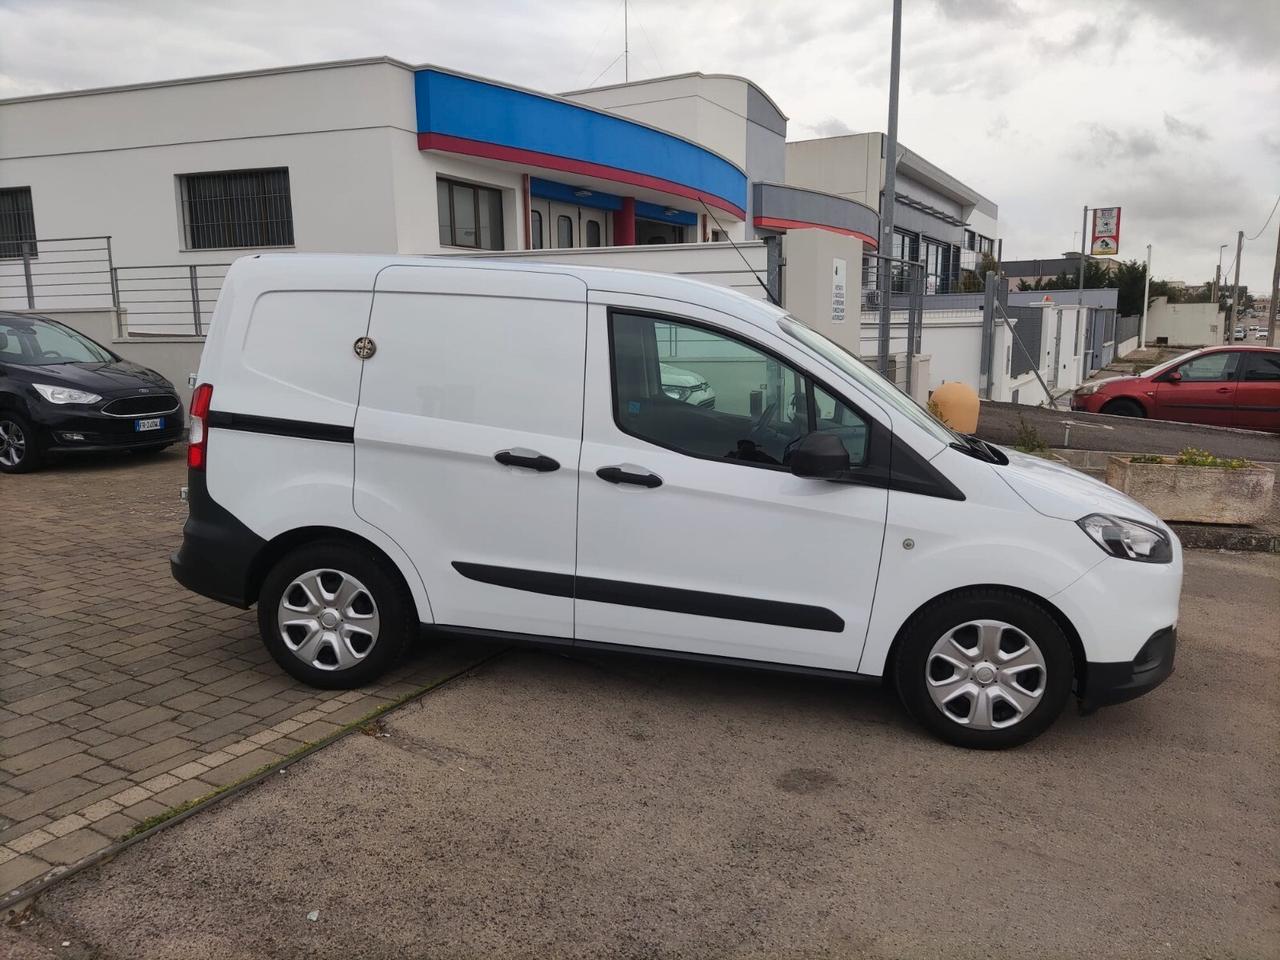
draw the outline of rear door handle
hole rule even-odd
[[[499,463],[504,465],[531,469],[537,472],[551,472],[560,469],[560,464],[552,458],[531,450],[501,450],[494,455],[494,459]]]
[[[656,488],[662,484],[661,478],[654,473],[634,473],[624,470],[618,466],[606,466],[597,470],[597,476],[608,482],[616,484],[629,484],[652,488]]]
[[[1231,388],[1227,387],[1219,387],[1216,392],[1222,394],[1229,393]]]

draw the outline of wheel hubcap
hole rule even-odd
[[[1041,702],[1046,686],[1046,668],[1042,651],[1028,635],[1013,625],[997,620],[977,620],[960,624],[939,638],[930,651],[925,668],[926,684],[931,698],[943,715],[957,724],[978,729],[998,729],[1010,727],[1024,720]]]
[[[11,420],[0,420],[0,463],[9,466],[16,466],[25,458],[26,446],[26,438],[20,427]]]
[[[351,668],[365,659],[376,644],[380,628],[379,613],[371,593],[358,579],[344,572],[331,569],[310,570],[294,579],[285,590],[278,606],[278,625],[281,637],[287,648],[302,661],[317,669],[339,671]]]

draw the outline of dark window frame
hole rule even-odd
[[[184,247],[185,251],[231,249],[288,248],[295,246],[290,175],[288,166],[274,166],[177,174]],[[258,191],[237,196],[233,185],[244,182],[246,178],[256,178]]]
[[[1260,366],[1269,361],[1276,364],[1280,364],[1280,354],[1276,354],[1269,351],[1240,351],[1244,356],[1244,361],[1239,366],[1240,373],[1239,382],[1244,383],[1275,383],[1280,382],[1280,377],[1251,378],[1247,375],[1250,371],[1250,367],[1256,363]]]
[[[440,185],[446,186],[446,192],[449,199],[448,221],[449,239],[447,243],[441,238],[441,245],[476,250],[505,250],[505,209],[503,203],[502,189],[478,183],[437,175],[437,197]],[[465,188],[473,191],[472,211],[474,219],[476,238],[476,244],[469,244],[458,242],[458,222],[455,212],[455,188]],[[497,236],[491,238],[492,246],[484,246],[481,240],[482,232],[482,222],[480,204],[482,193],[488,194],[491,204],[496,203],[499,214],[497,228]],[[437,222],[442,229],[445,222],[437,211]]]
[[[574,225],[573,218],[566,214],[558,214],[556,218],[556,231],[557,249],[570,249],[574,248],[573,234],[574,234]],[[560,243],[561,235],[560,230],[562,224],[568,224],[568,235],[569,241],[567,245]]]
[[[736,466],[790,473],[790,467],[785,464],[768,464],[698,453],[634,433],[623,425],[619,404],[614,327],[615,316],[622,315],[692,327],[732,340],[760,353],[793,370],[805,383],[808,430],[804,437],[816,431],[816,401],[813,389],[815,384],[865,422],[867,435],[862,462],[850,464],[856,470],[873,466],[874,454],[888,430],[856,404],[849,401],[843,392],[832,388],[829,382],[819,379],[773,350],[713,324],[678,315],[636,308],[608,307],[607,312],[608,357],[610,381],[610,400],[614,424],[623,434],[660,448],[691,458]]]
[[[21,259],[25,250],[29,258],[38,257],[32,189],[29,185],[0,188],[0,260]],[[4,200],[13,197],[13,210],[6,210]],[[13,230],[12,234],[8,233],[11,224]],[[25,196],[25,208],[22,200]]]
[[[583,240],[586,248],[603,247],[603,226],[601,222],[593,218],[588,218],[586,221]],[[592,227],[595,227],[595,243],[592,242]]]
[[[530,249],[544,249],[543,236],[543,219],[541,210],[535,209],[530,209]]]

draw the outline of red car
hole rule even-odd
[[[1195,350],[1168,361],[1139,376],[1125,376],[1086,382],[1071,395],[1072,410],[1250,429],[1280,433],[1280,348],[1239,345],[1222,345]]]

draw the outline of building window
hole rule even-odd
[[[977,250],[980,255],[994,255],[994,242],[992,238],[978,235],[978,245]]]
[[[293,246],[294,241],[288,168],[275,168],[181,175],[179,179],[186,250],[229,248]]]
[[[557,218],[557,248],[569,248],[573,246],[573,226],[572,219],[566,215],[559,215]]]
[[[543,220],[541,211],[533,210],[530,214],[530,243],[531,249],[543,249],[544,244],[543,239]]]
[[[439,236],[441,245],[492,250],[504,249],[502,198],[500,190],[446,179],[437,178]]]
[[[599,247],[602,245],[601,240],[601,230],[599,221],[589,219],[586,223],[586,247]]]
[[[24,245],[29,256],[37,255],[32,197],[29,186],[0,189],[0,259],[22,257]]]
[[[976,250],[976,235],[974,231],[965,229],[964,232],[964,249],[971,251]]]

